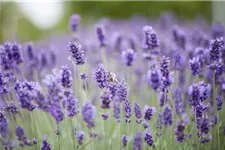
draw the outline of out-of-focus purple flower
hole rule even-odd
[[[184,100],[183,102],[182,95],[182,91],[178,88],[176,88],[174,93],[173,96],[174,101],[175,105],[175,107],[177,115],[182,115],[185,111]]]
[[[81,45],[79,44],[75,41],[76,42],[69,42],[68,48],[69,46],[69,51],[71,54],[72,60],[76,62],[76,65],[82,65],[86,62],[86,58],[84,56],[84,52]]]
[[[142,30],[143,32],[142,47],[145,50],[153,50],[158,47],[159,47],[159,41],[158,36],[151,26],[144,26]]]
[[[36,145],[38,142],[36,139],[33,139],[33,145]]]
[[[152,67],[148,72],[148,82],[151,87],[156,91],[158,90],[161,85],[161,75],[159,70],[158,70],[154,67]]]
[[[215,38],[223,37],[224,35],[224,28],[223,24],[219,22],[216,22],[212,24],[212,37]]]
[[[214,74],[215,72],[216,77],[221,76],[223,73],[223,65],[219,63],[215,63],[217,64],[211,64],[207,66]]]
[[[128,49],[122,52],[122,58],[124,63],[128,66],[132,66],[133,62],[136,57],[136,54],[134,50],[132,49]]]
[[[210,105],[210,103],[206,104],[208,105],[200,104],[199,103],[196,107],[192,107],[196,110],[192,110],[195,111],[195,114],[197,118],[199,118],[203,116],[203,115],[207,110]]]
[[[117,93],[116,94],[119,98],[120,102],[125,101],[127,99],[128,93],[129,90],[125,81],[123,80],[119,82],[117,88]]]
[[[48,104],[47,112],[50,113],[55,120],[57,125],[58,124],[64,119],[64,114],[62,110],[61,109],[60,105],[58,103],[54,102]]]
[[[50,59],[50,63],[51,67],[54,67],[56,64],[57,59],[55,58],[57,58],[56,53],[54,50],[50,50],[50,54],[49,55]]]
[[[164,109],[163,116],[163,121],[165,126],[171,126],[173,122],[173,116],[171,108],[168,106],[167,105]]]
[[[224,46],[224,42],[223,37],[221,37],[214,40],[211,40],[209,50],[209,54],[211,61],[215,61],[220,59],[219,58],[222,56],[222,50]]]
[[[193,57],[193,58],[189,60],[189,64],[193,75],[195,76],[199,74],[201,67],[200,62],[198,57]]]
[[[126,135],[122,135],[122,146],[124,149],[127,145],[128,141],[128,137]]]
[[[73,117],[79,112],[78,109],[78,102],[76,98],[71,94],[69,94],[65,99],[65,103],[67,111],[69,117]]]
[[[62,95],[63,91],[62,91],[63,89],[61,84],[61,80],[59,74],[55,74],[57,73],[53,71],[53,74],[48,75],[47,74],[43,80],[43,82],[46,86],[48,91],[48,99],[53,101],[58,102],[62,100]]]
[[[19,141],[25,141],[26,139],[25,133],[23,128],[19,126],[17,126],[15,130],[15,134],[18,138]]]
[[[125,116],[126,120],[125,121],[126,123],[130,123],[131,111],[132,111],[130,102],[127,100],[125,100],[124,105]]]
[[[107,120],[109,118],[110,114],[108,113],[101,113],[101,115],[103,119],[103,120]]]
[[[134,111],[136,118],[136,123],[139,124],[143,121],[141,119],[142,117],[142,113],[140,107],[136,102],[134,105]]]
[[[147,105],[146,104],[143,110],[144,118],[144,119],[148,121],[151,120],[152,117],[155,112],[156,114],[156,110],[155,107],[151,107]]]
[[[6,117],[3,113],[4,112],[0,111],[0,134],[2,138],[6,139],[8,136],[8,121]]]
[[[133,150],[141,150],[142,148],[142,133],[141,132],[137,132],[134,137],[133,146]]]
[[[30,61],[34,60],[35,56],[34,51],[34,46],[32,42],[30,42],[26,44],[26,51],[29,62]]]
[[[33,105],[32,101],[36,99],[38,95],[38,94],[40,91],[40,85],[36,82],[29,81],[25,80],[24,82],[17,81],[14,88],[15,92],[17,96],[17,98],[21,107],[29,110],[30,111],[31,111],[37,106]]]
[[[85,73],[81,73],[80,76],[81,79],[84,80],[88,78],[88,75]]]
[[[120,52],[122,48],[122,43],[124,40],[124,35],[122,33],[118,32],[119,33],[115,33],[115,35],[113,37],[113,46],[116,51]]]
[[[162,132],[160,132],[161,128],[162,130],[163,119],[163,115],[160,111],[158,114],[158,117],[156,121],[156,127],[158,130],[158,132],[155,134],[159,137],[162,136]]]
[[[145,129],[149,128],[149,126],[146,120],[144,120],[142,124],[143,128]]]
[[[13,44],[12,45],[12,54],[14,61],[15,64],[17,65],[23,62],[21,54],[21,46],[15,43]]]
[[[72,74],[70,69],[66,66],[62,66],[62,69],[60,71],[60,78],[62,86],[66,88],[70,88],[72,85],[72,75],[70,74]]]
[[[102,24],[100,24],[96,26],[96,31],[98,39],[100,43],[100,47],[108,46],[107,45],[106,39],[106,35],[105,26]]]
[[[116,95],[117,93],[117,88],[118,84],[115,82],[108,82],[106,87],[108,87],[106,88],[110,91],[112,98],[113,100]]]
[[[40,70],[41,68],[41,70],[46,67],[47,67],[48,63],[47,54],[45,49],[42,49],[38,56],[38,66]]]
[[[172,33],[174,40],[174,41],[176,44],[178,46],[184,49],[185,49],[186,43],[186,39],[184,31],[179,27],[176,25],[173,27]]]
[[[110,104],[112,100],[112,96],[110,91],[106,90],[105,90],[103,94],[102,94],[100,98],[101,100],[101,108],[105,109],[109,109],[110,108]]]
[[[100,68],[97,68],[93,74],[93,79],[94,77],[95,81],[99,87],[100,89],[101,87],[101,89],[105,87],[107,83],[107,73],[103,67],[98,67]]]
[[[13,101],[9,101],[11,102],[8,102],[6,107],[3,108],[8,112],[12,113],[14,115],[18,113],[19,112],[14,102]]]
[[[82,111],[81,109],[83,119],[86,123],[88,128],[91,128],[95,126],[94,121],[94,119],[96,115],[96,110],[95,106],[94,106],[87,102],[85,102],[82,107]]]
[[[145,130],[144,141],[151,147],[154,143],[154,139],[153,139],[151,131],[148,129]]]
[[[209,132],[209,127],[210,129],[209,122],[209,118],[206,116],[198,118],[197,119],[196,121],[197,127],[200,132],[198,135],[201,136],[201,133],[206,134]]]
[[[120,109],[120,101],[119,100],[115,100],[113,103],[113,111],[114,115],[113,115],[115,119],[119,122],[120,116],[120,112],[121,114]]]
[[[43,141],[42,140],[41,150],[51,150],[51,146],[48,142],[47,139],[48,139],[47,135],[45,135]]]
[[[0,94],[4,94],[8,93],[10,89],[9,89],[7,85],[7,81],[5,77],[4,78],[3,73],[0,67]]]
[[[83,145],[83,141],[85,134],[83,131],[80,131],[76,133],[76,135],[79,145]]]
[[[79,14],[74,14],[70,17],[69,22],[69,27],[72,32],[76,32],[77,28],[80,23],[80,19],[81,21],[80,16]]]
[[[218,111],[222,109],[223,101],[222,96],[218,96],[216,97],[217,105],[217,111]]]
[[[184,134],[185,126],[183,120],[178,120],[177,123],[177,125],[175,129],[174,130],[175,136],[177,141],[179,142],[183,142],[185,138],[185,132]]]

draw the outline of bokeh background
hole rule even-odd
[[[142,15],[148,18],[158,18],[162,12],[168,11],[172,13],[179,18],[184,18],[187,20],[194,20],[197,18],[202,18],[210,24],[213,22],[218,21],[225,24],[225,2],[221,1],[162,1],[158,2],[154,1],[84,1],[40,1],[36,0],[34,1],[30,0],[24,1],[12,1],[8,2],[0,0],[0,41],[16,39],[21,41],[36,40],[42,39],[56,33],[64,33],[68,32],[68,19],[71,14],[75,13],[79,13],[82,18],[82,26],[88,25],[97,21],[103,17],[107,17],[115,19],[128,19],[135,15]]]

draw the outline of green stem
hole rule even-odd
[[[71,132],[72,138],[73,147],[76,149],[75,141],[73,127],[73,122],[71,117],[70,121],[71,125],[71,130],[72,134]]]

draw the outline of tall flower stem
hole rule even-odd
[[[102,46],[100,47],[101,51],[101,57],[102,61],[105,66],[106,69],[107,67],[107,59],[106,50],[104,46]]]
[[[70,118],[71,128],[72,135],[71,133],[72,137],[72,141],[74,149],[76,149],[75,141],[74,134],[73,126],[73,122],[72,118]]]

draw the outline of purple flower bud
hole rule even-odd
[[[133,62],[136,57],[136,54],[134,50],[132,49],[127,49],[127,50],[122,52],[122,58],[124,63],[128,66],[132,66]]]
[[[177,115],[181,115],[185,113],[185,109],[184,102],[182,98],[182,91],[178,88],[176,88],[174,93],[173,96],[174,101],[175,105],[175,107]]]
[[[112,98],[112,99],[116,96],[117,90],[117,88],[118,84],[114,82],[108,82],[106,87],[108,87],[106,88],[110,91]]]
[[[3,74],[3,73],[0,68],[0,94],[5,94],[9,92],[10,90],[7,86],[7,81]]]
[[[154,139],[153,139],[151,131],[148,129],[145,130],[144,141],[151,147],[154,143]]]
[[[156,128],[158,129],[162,129],[163,119],[163,114],[160,112],[159,111],[158,117],[156,121]]]
[[[51,145],[48,143],[47,138],[48,138],[47,135],[45,135],[43,141],[42,140],[41,150],[51,150]]]
[[[98,39],[100,43],[100,47],[108,46],[107,45],[106,39],[106,35],[105,26],[102,24],[96,26],[96,31],[98,38]]]
[[[5,108],[6,111],[12,113],[14,115],[18,113],[18,110],[14,102],[12,101],[10,102],[8,102],[7,106]]]
[[[146,123],[146,119],[142,124],[143,128],[145,129],[149,128],[149,126],[147,122]]]
[[[62,86],[66,88],[70,88],[72,85],[72,75],[70,74],[72,74],[70,69],[66,66],[62,66],[62,69],[60,71],[60,78]]]
[[[96,115],[96,110],[95,106],[94,106],[87,102],[85,102],[82,107],[82,115],[83,119],[86,123],[88,128],[91,128],[95,126],[94,121],[94,119]]]
[[[36,145],[38,142],[36,139],[33,139],[33,145]]]
[[[224,46],[224,42],[223,37],[221,37],[214,40],[211,40],[209,50],[209,54],[211,61],[215,61],[220,59],[219,58],[222,56],[222,50]]]
[[[158,70],[154,67],[152,67],[148,72],[148,82],[151,87],[156,91],[157,91],[161,84],[161,75],[159,71],[160,70]]]
[[[136,123],[139,124],[143,121],[139,119],[143,118],[142,117],[142,115],[140,107],[136,102],[134,105],[134,111],[136,118]]]
[[[171,126],[173,122],[173,116],[171,108],[168,106],[167,105],[164,109],[163,116],[163,120],[165,121],[163,121],[166,127],[167,126]]]
[[[70,117],[74,117],[78,112],[78,102],[76,98],[71,94],[69,94],[65,99],[66,102],[65,103],[69,118]]]
[[[101,113],[101,115],[103,119],[103,120],[107,120],[108,119],[110,114],[108,113]]]
[[[45,49],[42,49],[38,56],[38,66],[40,70],[41,68],[41,70],[46,67],[47,67],[48,63],[48,61],[46,51]]]
[[[3,113],[4,112],[0,111],[0,134],[2,138],[6,139],[8,135],[8,121],[6,117]]]
[[[34,60],[35,56],[34,51],[34,46],[32,42],[30,42],[26,44],[26,50],[27,56],[30,61]]]
[[[85,134],[83,131],[79,131],[79,133],[78,131],[76,135],[79,145],[83,145],[83,141]]]
[[[58,124],[64,119],[64,114],[62,110],[61,109],[60,105],[57,103],[50,103],[48,106],[47,110],[52,116],[55,120],[57,125]]]
[[[128,137],[125,135],[123,135],[122,138],[122,146],[124,149],[127,145],[128,141]]]
[[[153,50],[158,47],[159,47],[159,43],[158,38],[156,33],[151,26],[144,26],[142,30],[143,30],[143,35],[142,44],[142,48],[145,50]]]
[[[142,136],[141,132],[137,132],[135,136],[134,137],[133,146],[133,150],[141,150],[142,148]]]
[[[80,19],[81,21],[80,16],[79,14],[74,14],[70,17],[69,21],[69,25],[70,29],[72,32],[76,32],[77,28],[80,23]]]
[[[115,100],[113,103],[113,111],[114,115],[113,115],[116,120],[119,121],[120,117],[120,101],[119,100]]]
[[[12,45],[12,54],[14,61],[15,64],[17,65],[22,63],[23,62],[21,54],[21,46],[15,43],[15,44]]]
[[[101,87],[101,89],[105,87],[107,83],[107,73],[103,67],[98,67],[100,68],[97,68],[93,74],[93,78],[94,78],[99,87],[100,89]]]
[[[125,100],[124,105],[125,116],[126,120],[125,121],[126,123],[130,123],[131,111],[132,111],[130,102],[127,100]]]
[[[110,91],[107,90],[105,91],[104,92],[101,96],[100,98],[101,100],[101,108],[105,109],[109,109],[110,108],[110,104],[112,100],[112,96]]]
[[[18,138],[19,141],[25,141],[26,139],[25,133],[23,128],[19,126],[17,126],[15,130],[15,133]]]
[[[199,74],[200,72],[201,67],[200,62],[198,57],[193,57],[193,58],[189,60],[190,67],[193,75],[195,76]]]
[[[217,105],[217,111],[218,111],[222,109],[223,101],[222,96],[218,96],[216,97]]]
[[[82,80],[86,80],[88,77],[89,76],[85,73],[81,73],[80,76],[80,77]]]
[[[177,141],[181,143],[181,141],[182,143],[185,138],[184,129],[185,131],[185,126],[183,121],[182,120],[178,120],[177,123],[177,125],[175,129],[174,130],[175,136]]]
[[[176,24],[173,28],[172,33],[174,40],[174,41],[176,44],[178,46],[184,49],[185,49],[186,41],[186,39],[184,31],[180,29]]]
[[[117,94],[116,94],[119,98],[120,102],[125,101],[127,99],[128,91],[129,90],[127,86],[127,85],[124,80],[123,80],[119,82],[117,88]]]
[[[71,57],[76,63],[76,65],[82,65],[86,62],[86,58],[84,56],[84,52],[81,45],[76,42],[69,42],[68,48],[69,46],[69,52],[70,52],[72,56]]]
[[[146,104],[143,110],[144,115],[144,119],[148,121],[151,120],[152,117],[155,112],[156,114],[156,110],[155,107],[151,107],[147,105]]]
[[[207,134],[209,131],[210,126],[209,125],[209,120],[207,116],[203,116],[205,117],[197,118],[196,125],[197,123],[197,127],[201,134],[202,133]]]

